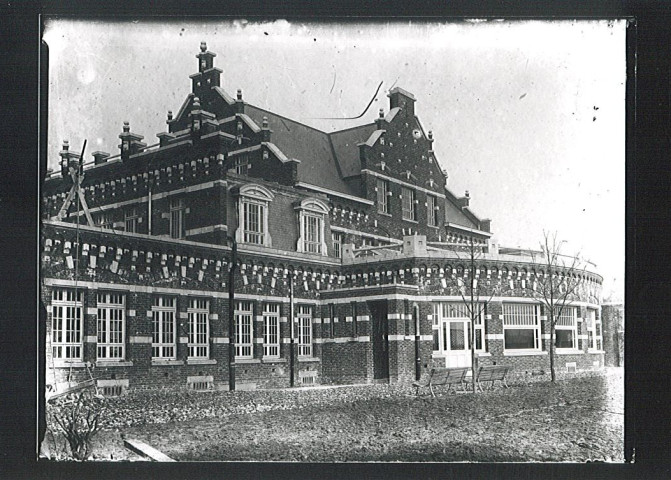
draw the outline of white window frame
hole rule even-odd
[[[188,350],[188,358],[195,359],[209,359],[210,351],[209,343],[210,333],[209,317],[210,311],[210,302],[205,298],[189,298],[189,303],[187,309],[189,331],[187,344]]]
[[[99,213],[98,214],[96,220],[96,225],[100,228],[110,230],[114,229],[113,228],[112,212],[104,211]]]
[[[528,303],[503,303],[502,308],[503,344],[504,352],[538,352],[542,351],[540,313],[540,305]],[[534,348],[507,348],[506,345],[505,335],[507,330],[532,330],[534,338]]]
[[[128,208],[124,212],[124,216],[125,232],[138,233],[139,215],[137,206],[133,206]]]
[[[408,187],[402,186],[402,218],[405,220],[416,221],[416,215],[415,200],[416,194],[414,190]],[[410,207],[408,210],[408,203]]]
[[[312,357],[312,306],[306,305],[299,305],[297,308],[298,344],[298,357]]]
[[[107,292],[99,292],[97,295],[97,344],[96,353],[98,361],[123,361],[125,358],[125,346],[126,330],[125,305],[126,297],[123,293]]]
[[[565,351],[570,351],[577,350],[577,308],[572,306],[563,306],[562,309],[561,315],[557,320],[555,327],[555,347],[558,352]],[[573,333],[572,338],[574,344],[570,347],[558,347],[556,344],[558,337],[557,335],[558,331],[569,331]]]
[[[241,153],[233,156],[233,164],[230,168],[238,175],[247,175],[249,168],[249,157],[247,153]]]
[[[253,358],[253,305],[251,301],[236,301],[235,310],[235,336],[234,340],[235,344],[235,359],[249,359]]]
[[[469,345],[470,328],[471,316],[467,306],[461,302],[433,302],[432,327],[432,332],[435,341],[437,334],[438,344],[438,350],[433,350],[434,353],[442,355],[447,354],[453,350],[448,349],[448,340],[445,329],[444,324],[450,321],[463,320],[466,324],[466,335],[465,342],[466,350],[470,351],[471,345]],[[476,304],[475,309],[480,312],[476,319],[474,334],[475,351],[478,353],[485,353],[486,349],[484,315],[484,306],[481,304]],[[477,348],[478,338],[480,341],[480,348]]]
[[[152,300],[152,359],[165,360],[176,360],[177,356],[177,312],[176,307],[177,301],[175,297],[164,295],[155,295]]]
[[[383,179],[377,178],[376,186],[377,194],[378,212],[385,214],[390,214],[389,209],[389,203],[388,199],[389,195],[389,182]]]
[[[427,224],[430,226],[435,227],[439,226],[438,212],[437,201],[437,197],[431,194],[427,194]]]
[[[600,319],[596,319],[596,309],[587,308],[587,317],[588,347],[588,351],[597,352],[603,351],[603,340],[602,323]]]
[[[170,206],[169,229],[170,238],[180,239],[185,238],[185,213],[186,209],[184,199],[182,198],[170,198]]]
[[[274,196],[272,192],[263,186],[256,184],[245,184],[238,189],[235,193],[238,197],[238,220],[239,224],[236,233],[236,242],[241,243],[259,245],[268,247],[272,246],[272,240],[269,231],[269,213],[270,203],[274,200]],[[258,225],[256,230],[250,228],[249,221],[252,206],[259,209],[258,216]]]
[[[327,248],[325,240],[325,218],[328,213],[328,206],[321,200],[314,198],[308,198],[303,200],[294,209],[298,211],[299,237],[296,248],[298,252],[309,253],[326,256],[327,254]],[[313,219],[315,223],[314,237],[308,239],[309,228],[309,224]]]
[[[77,290],[69,288],[54,288],[52,292],[52,332],[51,339],[53,359],[70,362],[83,361],[83,332],[84,324],[83,307],[84,293],[82,289]]]
[[[333,253],[335,258],[342,258],[342,248],[343,234],[340,232],[332,232]]]
[[[263,309],[263,348],[264,346],[263,356],[267,358],[278,358],[280,355],[280,303],[265,303]]]

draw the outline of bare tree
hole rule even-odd
[[[540,245],[540,253],[531,253],[536,265],[542,265],[543,275],[536,275],[535,281],[526,286],[532,297],[543,305],[550,324],[550,349],[549,353],[550,359],[551,381],[555,382],[556,378],[555,365],[555,329],[557,322],[565,308],[570,306],[578,298],[578,294],[583,282],[586,265],[578,255],[572,256],[562,255],[561,250],[564,241],[558,241],[556,232],[551,235],[544,231],[544,238]]]

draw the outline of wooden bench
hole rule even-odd
[[[505,388],[509,388],[506,382],[506,376],[511,367],[509,366],[492,365],[488,366],[481,366],[478,370],[478,374],[476,380],[476,384],[481,391],[483,391],[483,383],[489,382],[486,388],[493,388],[496,381],[501,382]]]
[[[422,380],[413,382],[413,385],[416,389],[416,395],[419,395],[420,388],[424,387],[428,387],[433,397],[435,397],[433,386],[448,385],[448,393],[452,387],[457,385],[461,385],[463,390],[463,382],[468,368],[443,368],[437,367],[431,369],[430,374]]]

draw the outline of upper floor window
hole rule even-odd
[[[170,237],[178,239],[185,237],[185,205],[184,200],[180,198],[178,199],[173,198],[170,202]]]
[[[309,198],[302,201],[295,208],[299,213],[298,217],[300,233],[297,248],[299,252],[313,253],[323,255],[327,255],[324,231],[325,229],[325,218],[328,211],[328,207],[323,201],[313,198]]]
[[[414,190],[406,187],[402,187],[402,219],[416,221],[415,200],[415,194]]]
[[[247,175],[249,167],[249,156],[245,153],[244,153],[233,156],[233,162],[232,169],[236,174],[241,175]]]
[[[125,212],[125,231],[127,232],[134,233],[138,233],[138,224],[139,218],[138,211],[137,207],[129,207]]]
[[[96,225],[104,229],[113,229],[113,222],[111,212],[100,212],[96,219]]]
[[[389,182],[385,180],[381,179],[377,179],[377,194],[378,212],[382,213],[389,214],[389,205],[388,200],[389,186]]]
[[[271,246],[271,238],[268,227],[269,210],[269,205],[274,198],[272,192],[263,186],[255,184],[248,184],[240,187],[236,193],[239,197],[238,204],[238,212],[240,224],[236,234],[236,240],[240,243],[244,243],[268,246]]]
[[[52,354],[54,359],[58,359],[74,361],[83,360],[83,294],[82,290],[55,288],[52,293]]]
[[[97,293],[97,356],[98,360],[123,360],[125,351],[125,295],[117,293]]]
[[[333,248],[333,255],[337,258],[341,258],[342,256],[342,236],[343,234],[339,232],[333,232],[332,234]]]
[[[429,226],[434,226],[434,227],[439,225],[439,209],[437,205],[437,198],[432,195],[427,195],[427,222]]]

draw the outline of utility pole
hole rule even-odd
[[[235,297],[234,274],[237,267],[237,243],[234,237],[229,237],[229,240],[232,240],[231,263],[229,271],[229,340],[229,391],[234,391],[235,389],[236,370],[235,355]]]

